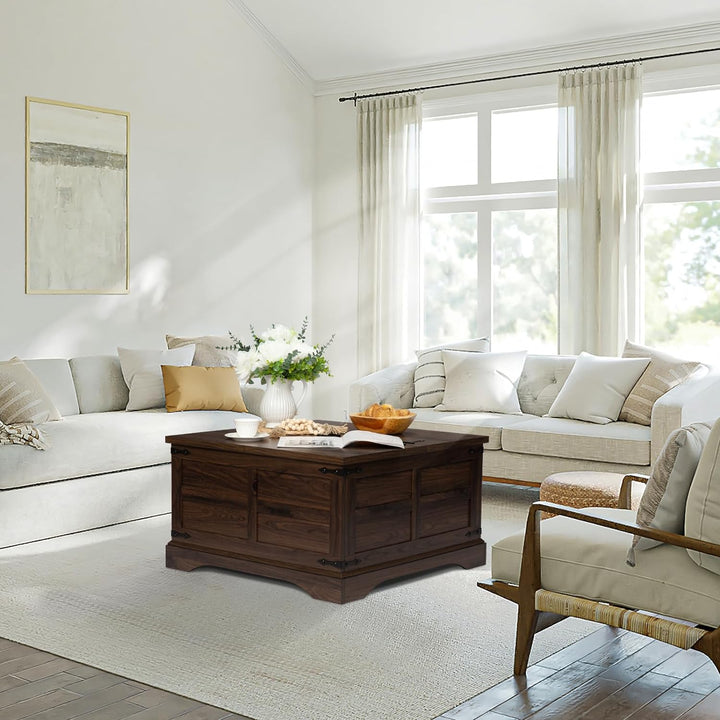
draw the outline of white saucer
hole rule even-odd
[[[259,433],[252,437],[246,437],[240,436],[235,432],[231,432],[224,435],[229,438],[247,441],[255,441],[263,439],[269,437],[269,433]]]

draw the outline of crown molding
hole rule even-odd
[[[512,72],[533,71],[588,62],[619,59],[634,59],[648,54],[697,49],[713,44],[720,45],[720,22],[684,26],[676,28],[610,37],[596,40],[541,47],[525,51],[490,55],[457,61],[430,64],[384,72],[354,76],[348,76],[314,82],[315,95],[348,94],[432,84],[455,80],[506,74]]]
[[[251,28],[257,32],[257,33],[295,77],[299,80],[301,84],[312,92],[316,91],[316,83],[298,62],[245,4],[242,0],[226,0],[228,4],[242,16]]]

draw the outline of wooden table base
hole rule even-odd
[[[171,542],[166,547],[166,566],[183,571],[190,571],[203,566],[217,567],[285,581],[295,584],[316,599],[338,603],[343,603],[363,598],[378,585],[386,581],[441,567],[455,565],[467,569],[483,565],[486,559],[486,543],[479,539],[472,545],[395,564],[355,572],[311,572],[306,570],[267,564],[243,557],[210,553],[178,546]]]

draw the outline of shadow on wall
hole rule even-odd
[[[97,353],[113,353],[117,345],[163,348],[165,334],[247,333],[250,322],[261,328],[274,322],[299,323],[304,315],[311,314],[311,250],[309,200],[297,191],[296,185],[288,183],[288,188],[275,186],[233,205],[228,204],[212,213],[213,220],[200,230],[185,233],[182,241],[156,229],[155,251],[134,263],[137,252],[131,231],[131,270],[129,295],[101,295],[25,296],[23,315],[4,337],[5,354],[19,354],[28,357],[66,356]],[[283,198],[283,189],[287,198],[278,210],[278,197]],[[295,199],[288,197],[294,189]]]

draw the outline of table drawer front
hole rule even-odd
[[[360,508],[410,500],[412,493],[412,473],[408,471],[399,473],[358,479],[355,485],[355,507]]]
[[[248,510],[247,505],[226,503],[220,504],[215,502],[197,498],[184,498],[182,505],[182,528],[187,531],[200,531],[240,539],[248,539]]]

